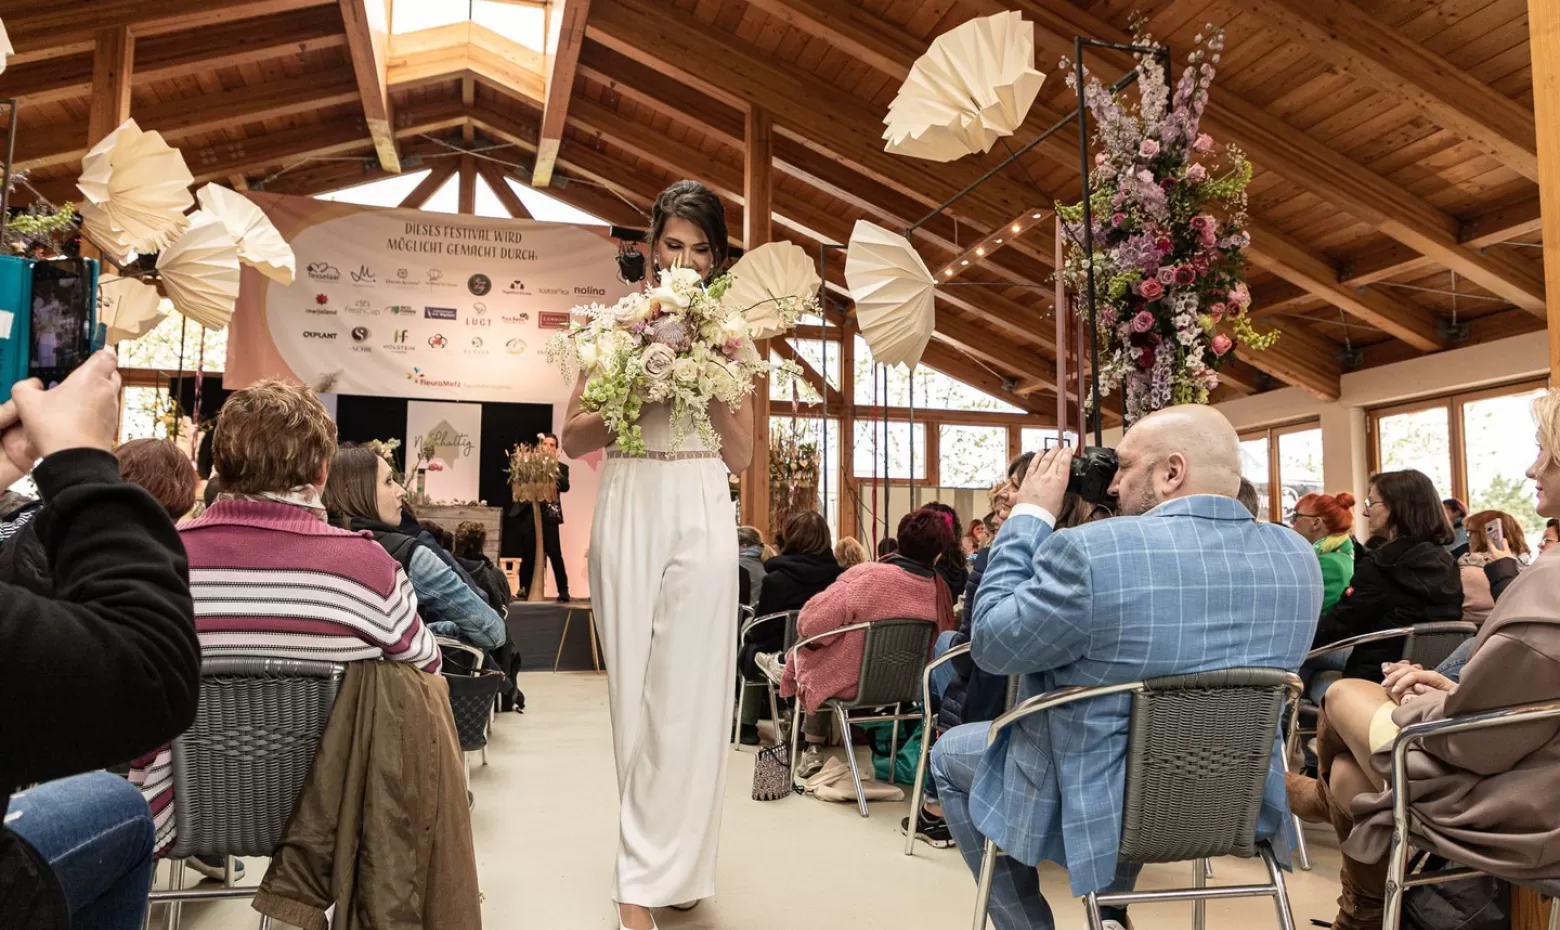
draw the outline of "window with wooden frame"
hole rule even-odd
[[[1292,521],[1295,502],[1308,493],[1323,492],[1323,442],[1319,421],[1311,421],[1245,431],[1240,434],[1242,473],[1256,488],[1259,500],[1258,519],[1288,524]]]

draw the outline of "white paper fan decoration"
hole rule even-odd
[[[814,264],[804,249],[790,242],[770,242],[745,253],[730,269],[732,282],[724,297],[728,305],[742,309],[753,337],[757,339],[767,339],[782,335],[788,329],[780,318],[778,301],[786,299],[800,300],[817,294],[821,282]]]
[[[913,369],[918,364],[933,331],[935,321],[934,298],[935,280],[918,254],[904,237],[865,220],[857,220],[848,244],[845,267],[846,283],[856,307],[856,316],[863,336],[877,361],[887,364],[904,364]]]
[[[181,153],[167,144],[158,132],[143,132],[133,119],[127,120],[92,148],[83,160],[83,171],[77,185],[86,199],[80,207],[84,228],[93,240],[112,252],[156,252],[173,240],[189,221],[183,214],[194,202],[188,189],[194,180]]]
[[[14,52],[14,48],[7,34],[3,21],[0,21],[0,73],[4,72],[8,63],[8,59]]]
[[[162,250],[156,263],[165,292],[179,312],[209,329],[218,330],[224,328],[231,317],[239,292],[240,273],[237,244],[222,222],[203,211],[196,211],[189,216],[190,224],[181,237]]]
[[[219,219],[238,244],[239,259],[285,287],[292,284],[295,272],[295,256],[292,248],[284,239],[263,211],[242,194],[216,184],[207,184],[196,193],[203,211]]]
[[[952,161],[969,154],[989,151],[997,139],[1011,134],[1022,124],[1046,77],[1034,68],[1034,26],[1015,10],[967,21],[934,40],[926,53],[916,61],[885,116],[886,151],[942,162]]]
[[[107,327],[107,340],[110,344],[139,338],[154,329],[166,315],[161,298],[155,287],[135,279],[104,273],[99,277],[99,319]]]

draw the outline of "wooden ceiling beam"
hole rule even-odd
[[[131,84],[134,67],[134,39],[128,26],[116,26],[99,30],[95,42],[93,80],[94,91],[88,115],[87,143],[89,147],[104,139],[129,117],[131,102]]]
[[[531,213],[514,189],[507,182],[501,166],[484,159],[479,159],[476,166],[477,172],[489,186],[511,217],[525,219],[534,219]]]
[[[1306,325],[1297,321],[1289,321],[1282,327],[1279,342],[1267,350],[1254,350],[1241,345],[1235,348],[1237,359],[1279,380],[1297,387],[1323,400],[1336,401],[1341,393],[1341,366],[1338,360],[1338,346],[1330,340],[1317,334]]]
[[[1341,72],[1411,106],[1435,124],[1467,140],[1514,171],[1531,180],[1539,180],[1534,115],[1531,108],[1503,95],[1345,0],[1246,0],[1237,5],[1278,33],[1298,40]]]
[[[1536,233],[1542,230],[1540,200],[1536,196],[1529,199],[1488,211],[1462,223],[1459,232],[1460,241],[1472,248],[1484,248]]]
[[[541,54],[475,22],[460,22],[452,24],[390,36],[387,81],[392,86],[408,86],[442,82],[471,75],[504,92],[541,104],[545,97],[544,59]]]
[[[532,185],[538,187],[548,186],[561,142],[574,85],[576,72],[591,0],[557,0],[548,11],[548,30],[546,54],[543,119],[540,130],[537,156],[533,170]]]
[[[387,71],[390,19],[389,0],[338,0],[348,48],[366,125],[373,140],[381,168],[397,174],[401,168],[393,126],[393,118],[388,90]]]
[[[445,185],[458,169],[458,161],[454,158],[441,160],[441,163],[431,169],[427,175],[396,205],[401,208],[419,209],[425,205],[427,201]]]
[[[131,27],[138,38],[167,32],[193,30],[234,20],[303,10],[322,5],[333,5],[334,0],[231,0],[219,4],[208,0],[163,0],[151,5],[142,0],[67,0],[46,4],[33,0],[0,0],[0,14],[16,52],[11,61],[16,65],[80,52],[90,48],[96,30],[121,26]]]
[[[1024,410],[1037,418],[1034,426],[1054,425],[1054,400],[1039,394],[1029,396],[1019,395],[1003,380],[961,354],[957,348],[935,342],[928,344],[922,358],[922,364]]]

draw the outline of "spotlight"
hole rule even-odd
[[[977,256],[985,256],[985,249],[982,247],[978,247],[975,251]]]
[[[1020,232],[1021,228],[1018,223],[1014,223],[1011,227],[1012,232],[1016,233]]]

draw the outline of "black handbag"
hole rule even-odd
[[[475,676],[453,675],[444,676],[448,685],[450,702],[461,750],[467,752],[478,750],[486,745],[488,737],[488,723],[498,691],[503,682],[503,675],[496,671],[486,670]]]

